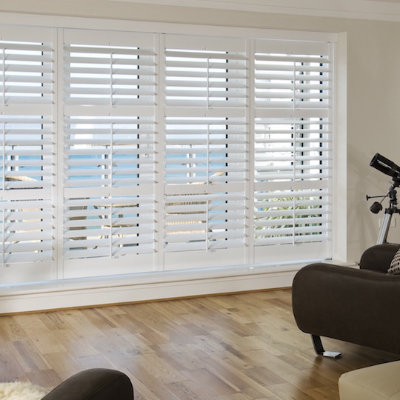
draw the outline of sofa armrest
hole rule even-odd
[[[99,368],[95,368],[79,372],[61,383],[45,396],[42,400],[133,400],[134,398],[132,385],[130,379],[122,372],[115,370]]]
[[[362,254],[360,261],[360,269],[367,269],[386,273],[395,254],[400,247],[400,244],[392,244],[386,243],[384,244],[376,245],[369,248]]]
[[[304,332],[315,335],[329,337],[394,352],[400,353],[400,319],[395,317],[400,309],[400,275],[384,274],[369,270],[361,270],[347,267],[318,263],[302,268],[296,275],[293,282],[292,299],[293,312],[298,327]]]

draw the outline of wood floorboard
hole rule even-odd
[[[343,356],[339,361],[315,356],[310,337],[297,329],[291,310],[291,290],[283,289],[270,291],[105,307],[30,314],[0,316],[0,381],[27,380],[50,389],[76,372],[93,367],[115,368],[125,372],[133,382],[136,400],[322,400],[338,400],[337,378],[344,372],[380,363],[397,360],[399,356],[360,346],[324,338],[326,349],[342,351]]]

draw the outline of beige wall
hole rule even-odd
[[[400,45],[400,22],[379,22],[344,19],[279,15],[176,7],[155,6],[143,4],[135,5],[124,2],[108,2],[104,0],[35,0],[18,0],[8,1],[0,0],[0,11],[106,18],[112,18],[145,21],[156,21],[280,29],[338,32],[346,32],[348,40],[348,159],[348,172],[347,176],[348,192],[348,252],[349,260],[357,260],[363,249],[375,243],[380,216],[372,215],[368,210],[370,203],[365,202],[365,194],[380,194],[386,191],[390,183],[390,178],[368,166],[369,162],[376,151],[400,164]],[[400,221],[396,220],[397,227],[391,230],[391,241],[400,241]]]

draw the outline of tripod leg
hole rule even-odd
[[[377,244],[382,244],[387,242],[387,238],[389,230],[392,217],[392,213],[389,213],[385,212],[379,231],[378,236]]]
[[[324,346],[323,348],[322,342],[320,336],[315,335],[311,335],[313,343],[314,349],[318,355],[322,355],[322,356],[336,359],[341,357],[341,353],[337,352],[325,351]]]

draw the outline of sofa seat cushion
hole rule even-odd
[[[382,399],[393,400],[400,400],[400,361],[387,363],[360,369],[345,373],[339,378],[339,388],[340,400],[378,400]]]

